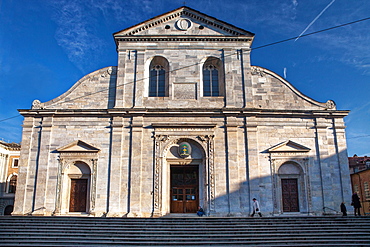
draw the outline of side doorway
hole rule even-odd
[[[88,183],[88,179],[71,179],[70,201],[69,213],[70,212],[86,212],[87,210],[87,197]]]
[[[171,190],[170,195],[171,200],[170,205],[170,213],[195,213],[199,204],[199,165],[187,165],[181,166],[175,165],[171,165],[170,172],[170,179],[171,177],[170,186]]]
[[[299,212],[299,198],[298,187],[298,183],[297,179],[293,178],[294,179],[281,179],[282,190],[282,194],[283,212]]]

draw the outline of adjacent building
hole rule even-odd
[[[31,109],[18,110],[24,117],[21,157],[14,215],[81,215],[123,217],[160,217],[170,214],[194,214],[199,204],[204,208],[208,216],[246,216],[250,214],[252,198],[258,198],[264,215],[322,215],[324,208],[337,209],[343,200],[350,204],[351,188],[346,148],[344,117],[349,113],[345,110],[338,110],[332,100],[322,103],[308,97],[279,75],[265,68],[251,65],[250,55],[254,34],[188,7],[181,7],[113,34],[118,55],[118,65],[97,70],[83,77],[62,95],[48,102],[34,101]]]
[[[20,148],[21,148],[20,144],[14,143],[9,143],[0,140],[0,215],[9,215],[13,212],[13,208],[16,189],[17,185],[18,175],[18,169],[20,154]]]
[[[359,157],[356,155],[348,158],[349,162],[351,176],[352,190],[357,193],[360,198],[361,204],[362,205],[361,212],[365,215],[370,213],[370,186],[369,188],[370,182],[370,157],[365,156],[363,157]]]

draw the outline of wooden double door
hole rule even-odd
[[[88,179],[71,179],[70,201],[70,203],[69,212],[86,212],[87,208],[87,197],[88,183]]]
[[[196,213],[199,202],[199,168],[197,164],[196,166],[192,165],[178,166],[172,165],[170,169],[171,175],[170,174],[171,180],[171,198],[170,213]]]
[[[283,212],[299,212],[299,201],[298,184],[297,179],[281,179],[282,189]]]

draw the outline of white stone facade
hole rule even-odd
[[[179,203],[180,199],[174,199],[173,167],[196,167],[196,197],[188,197],[204,208],[209,216],[246,216],[250,214],[252,197],[258,198],[264,215],[297,214],[322,214],[324,207],[337,210],[341,202],[350,200],[351,190],[346,148],[344,118],[349,112],[337,110],[333,101],[320,103],[302,94],[283,78],[268,70],[250,64],[250,49],[254,34],[226,23],[187,7],[182,7],[114,34],[118,55],[118,66],[101,69],[83,77],[67,92],[55,99],[44,103],[34,101],[32,109],[19,111],[24,117],[22,147],[14,215],[56,215],[87,214],[93,216],[161,217],[174,211],[174,203]],[[154,63],[166,71],[164,95],[155,97],[150,96],[151,70]],[[204,74],[207,63],[217,69],[218,94],[206,97]],[[72,196],[72,183],[84,180],[86,190],[82,200],[85,210],[71,210]],[[191,153],[182,157],[177,151],[181,142],[190,144]],[[285,193],[293,193],[298,199],[290,209],[288,198]],[[285,188],[285,183],[294,181],[297,191]]]

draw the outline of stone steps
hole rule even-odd
[[[223,246],[227,245],[238,246],[248,245],[257,246],[370,246],[370,217],[275,217],[253,218],[248,217],[230,218],[193,217],[179,218],[106,218],[82,217],[42,217],[27,216],[23,217],[0,217],[0,246],[94,246],[115,245],[119,246],[136,245],[147,246],[151,245],[164,246],[197,246],[214,245]]]

